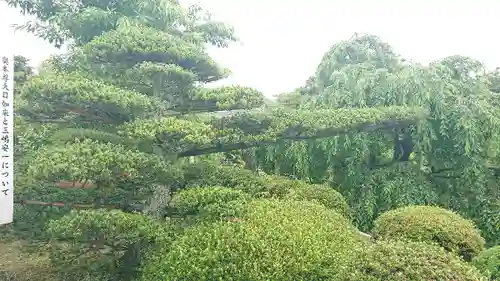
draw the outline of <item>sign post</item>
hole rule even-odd
[[[14,128],[14,110],[13,106],[14,100],[14,57],[13,53],[4,51],[0,53],[0,103],[0,151],[0,225],[8,224],[13,222],[14,200],[13,194],[14,190],[14,136],[13,132]]]

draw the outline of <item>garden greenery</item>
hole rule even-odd
[[[231,75],[208,55],[207,46],[223,48],[238,40],[232,27],[216,21],[200,5],[184,6],[170,0],[90,1],[36,1],[4,0],[23,13],[32,15],[37,19],[19,27],[57,46],[69,45],[67,52],[46,60],[35,75],[24,57],[15,57],[15,107],[16,207],[14,224],[1,229],[10,264],[2,274],[15,281],[38,280],[147,281],[164,280],[464,280],[486,280],[497,276],[496,248],[486,249],[500,243],[500,141],[500,72],[487,72],[482,63],[464,56],[451,56],[427,65],[406,62],[386,42],[371,34],[357,34],[330,47],[305,85],[270,102],[259,90],[240,85],[208,86]]]

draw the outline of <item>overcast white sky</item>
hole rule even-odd
[[[294,1],[276,0],[272,1],[258,0],[202,0],[203,5],[212,12],[216,18],[226,21],[234,26],[243,43],[226,49],[210,51],[215,59],[232,70],[234,74],[224,82],[256,87],[269,96],[294,89],[302,84],[313,73],[321,58],[331,45],[340,40],[347,39],[355,32],[368,32],[379,36],[394,47],[396,51],[407,58],[424,63],[450,55],[459,54],[470,56],[482,61],[489,67],[500,66],[500,48],[499,23],[500,1],[492,0],[459,1],[443,0],[407,0],[403,1],[377,0],[322,0]],[[0,43],[0,50],[10,48],[17,54],[30,58],[33,64],[37,65],[57,50],[41,40],[31,35],[20,33],[12,34],[10,24],[26,22],[27,18],[0,1],[0,33],[3,37]],[[190,0],[180,2],[196,2]]]

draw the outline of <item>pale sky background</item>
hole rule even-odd
[[[500,65],[500,48],[499,23],[500,1],[494,0],[457,1],[445,0],[409,0],[401,1],[377,0],[311,0],[305,1],[265,0],[202,0],[202,5],[213,13],[216,19],[225,21],[234,26],[244,44],[231,46],[229,49],[211,50],[213,56],[220,64],[233,70],[233,75],[223,83],[238,84],[257,88],[269,96],[292,90],[302,85],[307,78],[313,74],[324,53],[337,41],[349,38],[354,32],[372,33],[379,36],[385,41],[392,45],[394,49],[408,59],[424,63],[451,55],[458,54],[470,56],[484,62],[489,69]],[[0,1],[0,35],[1,33],[0,51],[6,48],[12,49],[16,54],[28,57],[35,66],[58,50],[32,35],[18,32],[14,35],[10,25],[14,23],[22,23],[29,19]],[[185,3],[192,3],[197,1],[180,0]]]

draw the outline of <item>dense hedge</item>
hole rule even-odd
[[[354,227],[342,216],[314,202],[270,199],[261,199],[250,202],[246,208],[245,215],[238,221],[198,225],[188,230],[170,246],[157,250],[144,268],[143,280],[151,281],[176,280],[291,280],[334,280],[335,274],[339,271],[345,256],[357,245],[363,243]]]
[[[188,187],[193,186],[203,187],[208,186],[221,186],[241,189],[255,197],[281,198],[288,194],[290,188],[300,184],[301,185],[306,184],[303,182],[290,180],[283,177],[275,176],[261,176],[253,171],[232,166],[222,166],[206,161],[208,162],[200,162],[193,165],[189,163],[183,167],[185,181],[183,185]]]
[[[84,210],[78,211],[74,210],[60,219],[51,221],[48,226],[48,232],[51,236],[50,251],[50,259],[60,274],[66,274],[73,277],[90,275],[95,280],[106,280],[112,276],[125,281],[135,277],[139,274],[137,270],[141,261],[141,256],[156,244],[168,243],[174,238],[169,224],[160,223],[152,218],[136,213],[127,213],[116,210],[109,211],[101,209],[99,210]]]
[[[408,206],[386,212],[376,219],[372,233],[375,238],[394,239],[404,239],[412,241],[419,241],[423,242],[436,243],[448,251],[453,252],[458,254],[468,261],[484,249],[485,242],[480,233],[472,222],[451,211],[437,207],[431,206]]]
[[[190,187],[220,186],[240,189],[245,192],[256,198],[276,198],[280,199],[287,198],[297,200],[315,200],[329,208],[333,209],[346,217],[350,217],[349,207],[345,199],[339,192],[332,188],[326,186],[316,185],[312,185],[299,180],[292,180],[281,176],[259,175],[252,171],[232,166],[221,166],[206,162],[201,162],[194,165],[190,165],[183,168],[185,181],[183,186]]]
[[[480,271],[486,274],[492,280],[500,280],[500,245],[488,249],[479,254],[478,256],[473,259],[473,265],[477,267]]]
[[[338,192],[332,188],[327,186],[321,185],[305,185],[293,189],[287,194],[286,198],[297,200],[305,200],[318,202],[326,207],[331,209],[349,218],[350,214],[349,207],[346,202],[343,196]]]
[[[351,281],[355,280],[372,281],[388,280],[395,281],[401,280],[422,281],[482,281],[487,280],[479,271],[453,254],[446,252],[443,248],[422,242],[407,242],[383,240],[363,248],[356,248],[349,258],[351,258],[350,262],[335,280],[340,281]]]
[[[174,214],[182,216],[191,216],[196,215],[207,219],[211,218],[218,219],[237,217],[242,211],[246,202],[250,199],[249,195],[240,190],[223,187],[195,187],[181,190],[174,194],[170,203],[170,206]]]

